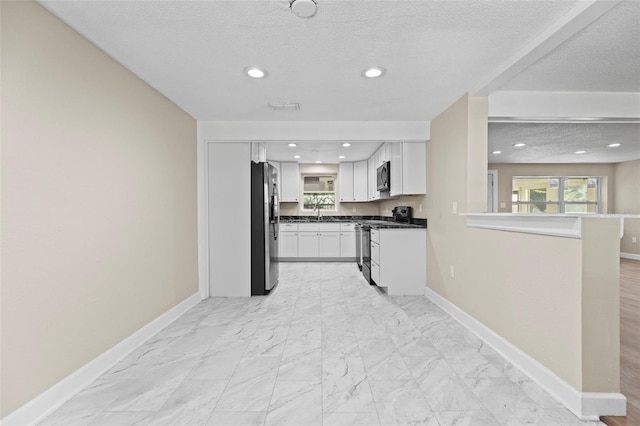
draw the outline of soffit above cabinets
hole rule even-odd
[[[346,147],[342,146],[345,141],[296,141],[296,146],[292,147],[288,146],[291,141],[285,142],[268,142],[264,143],[268,159],[275,161],[284,161],[306,163],[314,163],[318,161],[331,164],[332,163],[349,162],[367,160],[381,146],[383,142],[377,141],[350,141],[350,146]],[[293,158],[298,154],[301,158]],[[342,155],[345,158],[338,158]]]

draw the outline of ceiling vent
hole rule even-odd
[[[300,107],[299,103],[268,103],[269,108],[273,110],[294,111],[299,111]]]

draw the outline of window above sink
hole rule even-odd
[[[336,211],[336,175],[303,175],[303,211],[315,211],[318,209],[322,211]]]

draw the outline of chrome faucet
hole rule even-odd
[[[321,214],[319,204],[320,199],[316,197],[314,209],[314,211],[317,211],[317,221],[320,221],[321,217]]]

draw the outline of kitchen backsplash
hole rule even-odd
[[[427,218],[426,211],[426,195],[405,195],[398,198],[374,202],[378,207],[379,216],[392,216],[392,209],[397,206],[408,206],[412,207],[412,218]]]
[[[412,196],[403,196],[389,200],[369,202],[345,203],[340,203],[337,212],[320,212],[325,215],[338,216],[392,216],[392,209],[396,206],[412,206],[413,218],[427,218],[426,213],[426,195],[414,195]],[[285,202],[280,204],[280,214],[284,216],[315,216],[318,214],[314,211],[302,211],[302,204]]]
[[[337,212],[334,211],[320,212],[326,215],[355,216],[379,216],[379,206],[374,202],[359,202],[357,203],[339,203]],[[302,211],[302,203],[292,203],[284,202],[280,204],[280,214],[288,216],[306,216],[304,215],[314,216],[318,214],[314,211]]]

